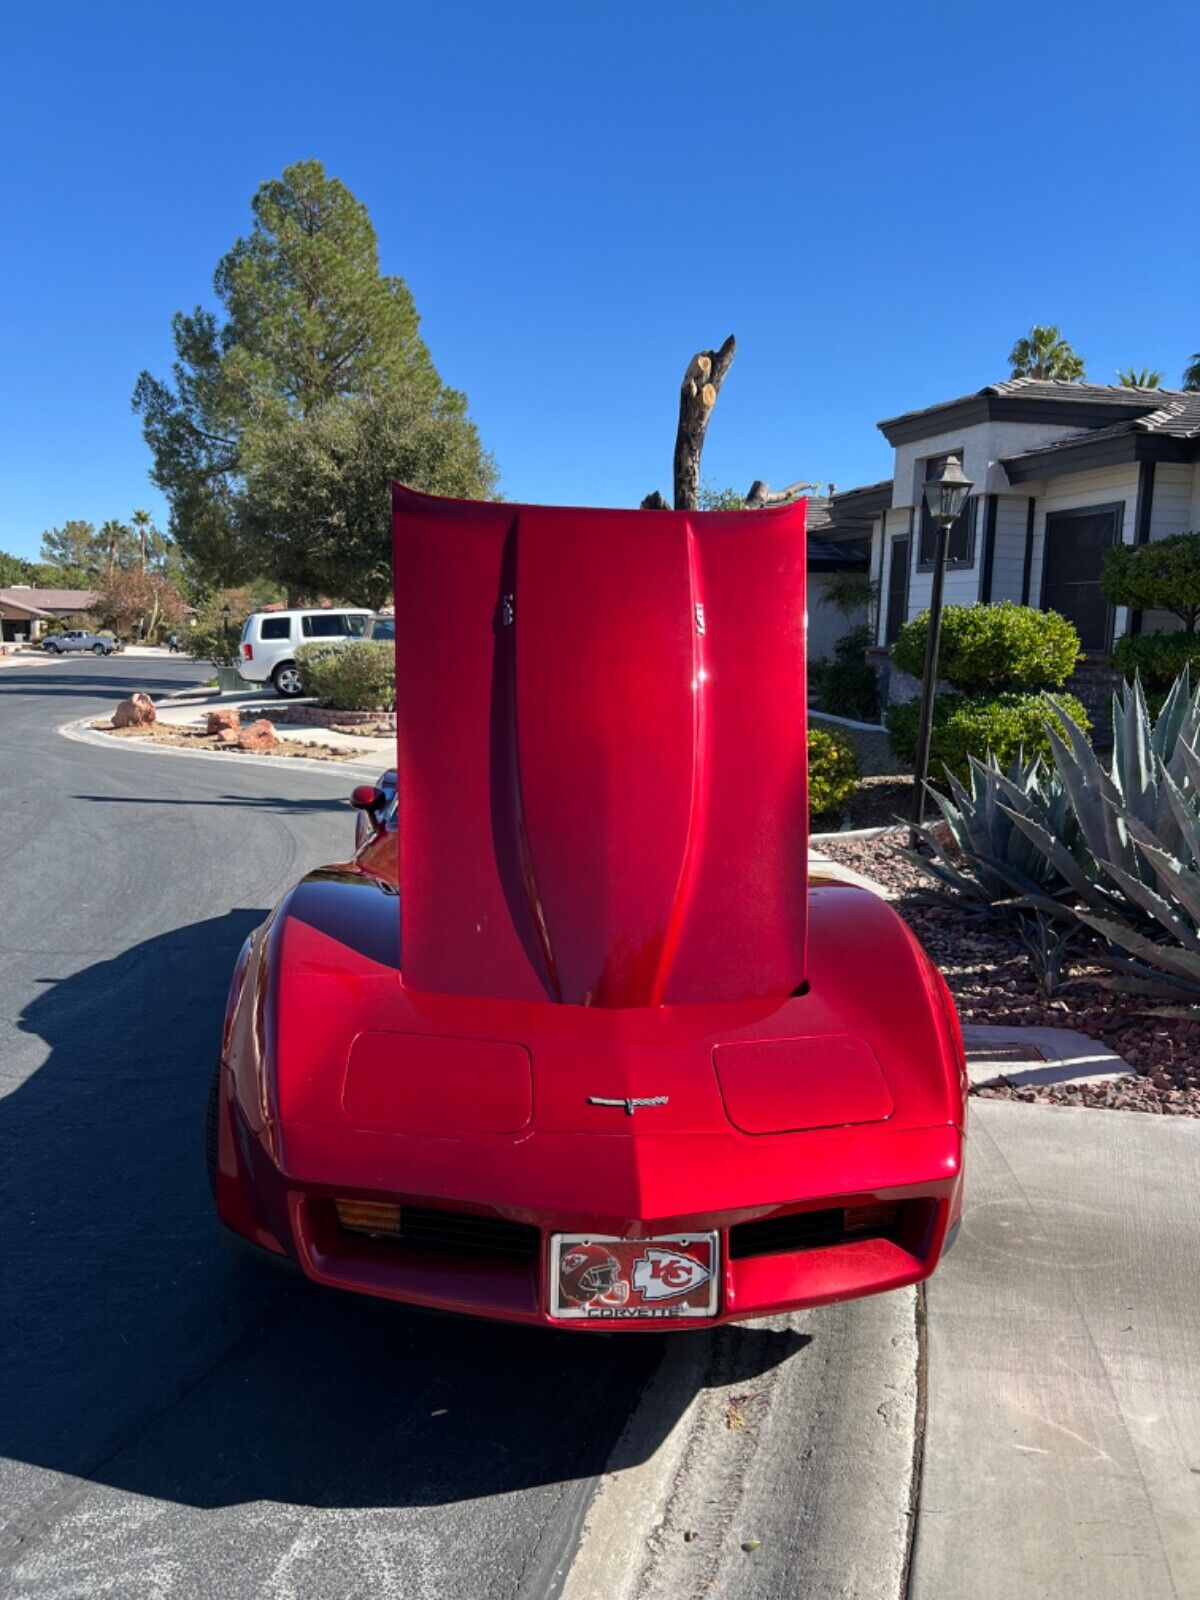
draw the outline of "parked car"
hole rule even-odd
[[[395,639],[395,617],[378,615],[370,618],[367,624],[365,637],[372,640],[392,643]]]
[[[382,827],[394,831],[398,812],[398,780],[396,768],[390,768],[381,774],[375,785],[360,785],[352,792],[351,803],[356,810],[355,848],[356,852],[368,843]]]
[[[105,656],[120,650],[121,646],[117,640],[109,636],[92,633],[88,630],[74,629],[58,634],[49,635],[42,642],[43,651],[54,654],[83,651],[88,651],[98,656]]]
[[[303,691],[295,658],[296,649],[303,643],[322,641],[343,641],[363,637],[371,613],[365,608],[315,608],[253,613],[247,619],[242,632],[237,668],[239,677],[248,684],[263,684],[270,681],[280,696],[291,699]]]
[[[208,1172],[220,1221],[263,1261],[292,1263],[317,1283],[431,1308],[562,1329],[691,1329],[886,1291],[927,1279],[956,1233],[962,1208],[967,1079],[961,1036],[948,988],[894,908],[871,891],[827,877],[807,857],[804,506],[709,516],[480,504],[434,498],[393,486],[399,695],[397,769],[351,796],[370,824],[353,860],[312,870],[247,940],[234,967],[206,1119]],[[515,593],[505,594],[514,517],[523,539]]]

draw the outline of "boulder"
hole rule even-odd
[[[216,743],[223,747],[237,747],[240,729],[226,727],[219,730],[216,735]]]
[[[210,736],[218,734],[223,730],[232,730],[236,731],[240,729],[240,716],[238,710],[233,708],[220,710],[210,711],[207,716],[206,733]]]
[[[153,725],[156,720],[156,710],[150,697],[141,691],[136,693],[118,705],[112,719],[113,729]]]
[[[273,725],[269,720],[259,719],[240,730],[237,736],[237,747],[245,751],[256,751],[267,750],[275,746],[280,742]]]

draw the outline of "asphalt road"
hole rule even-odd
[[[229,971],[242,940],[297,875],[348,850],[353,830],[344,777],[103,750],[65,740],[54,729],[71,718],[104,712],[135,687],[162,694],[198,676],[189,663],[90,659],[0,670],[0,1596],[62,1597],[453,1596],[549,1595],[611,1446],[661,1354],[658,1338],[580,1339],[430,1317],[248,1272],[225,1254],[211,1212],[202,1159],[203,1109]]]

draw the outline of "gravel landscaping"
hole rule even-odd
[[[92,728],[116,738],[130,738],[166,746],[253,757],[254,752],[239,751],[236,747],[219,743],[215,735],[167,723],[117,729],[112,727],[111,721],[98,721],[91,724]],[[280,737],[265,753],[274,756],[305,758],[331,762],[343,762],[361,757],[364,752],[358,749],[305,743]]]
[[[1102,1042],[1126,1060],[1138,1076],[1100,1085],[1015,1086],[1004,1084],[974,1091],[980,1096],[1200,1116],[1200,1010],[1195,1021],[1161,1018],[1146,1014],[1151,1003],[1137,997],[1111,993],[1088,981],[1099,970],[1088,963],[1088,947],[1082,940],[1064,970],[1071,987],[1053,999],[1042,993],[1027,955],[1010,921],[1000,918],[983,918],[917,902],[913,892],[928,881],[896,853],[896,844],[905,842],[900,831],[870,840],[832,840],[821,845],[821,852],[887,887],[897,896],[893,903],[946,977],[963,1022],[1012,1026],[1035,1025],[1074,1029]]]

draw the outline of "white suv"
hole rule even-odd
[[[242,632],[237,670],[243,682],[261,684],[270,681],[281,696],[291,698],[303,692],[295,658],[295,651],[302,644],[310,642],[346,640],[363,637],[367,622],[372,613],[366,609],[340,609],[324,608],[253,613],[247,619]]]

